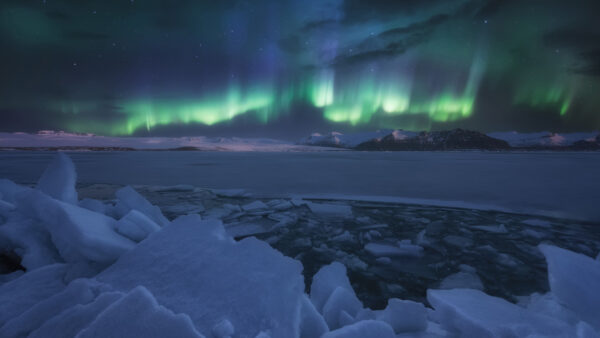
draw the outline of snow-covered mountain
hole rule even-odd
[[[497,132],[485,134],[480,132],[460,129],[442,131],[418,132],[399,130],[380,130],[373,132],[366,132],[347,134],[333,132],[323,135],[316,133],[301,140],[298,144],[318,146],[335,147],[364,150],[452,150],[467,149],[506,150],[510,149],[531,150],[600,150],[600,134],[596,132],[585,132],[560,134],[548,132],[525,133],[511,132]]]
[[[362,143],[355,148],[359,150],[459,150],[474,149],[497,150],[504,150],[510,148],[509,144],[502,140],[496,139],[479,132],[460,129],[453,129],[455,130],[444,131],[422,132],[408,137],[404,134],[392,133],[380,139],[376,139]]]
[[[55,150],[171,150],[233,151],[259,151],[263,152],[276,151],[309,151],[334,150],[295,144],[291,142],[266,138],[208,137],[201,136],[187,137],[113,137],[90,134],[69,133],[60,131],[41,131],[35,134],[23,133],[0,133],[0,148]]]
[[[299,141],[299,144],[306,145],[348,148],[353,148],[362,143],[375,139],[378,139],[396,132],[400,138],[402,134],[407,136],[405,137],[411,137],[417,133],[398,130],[383,129],[372,132],[363,132],[347,134],[343,134],[339,132],[334,131],[323,135],[318,133],[314,133],[307,137]]]
[[[488,136],[506,141],[513,147],[560,147],[571,146],[579,141],[594,141],[599,134],[599,132],[589,132],[567,133],[560,134],[556,133],[548,132],[524,133],[519,133],[515,131],[509,132],[499,132],[489,133]]]

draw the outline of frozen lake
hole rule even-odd
[[[241,152],[141,152],[91,152],[69,153],[77,167],[79,183],[99,183],[145,185],[168,185],[187,184],[200,187],[220,189],[244,189],[257,195],[350,196],[373,199],[424,204],[477,207],[594,221],[600,221],[600,153],[550,152],[503,153],[487,152],[299,152],[273,153]],[[22,184],[34,183],[54,155],[48,152],[0,152],[0,176]]]

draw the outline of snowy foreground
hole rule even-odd
[[[391,298],[383,310],[365,308],[347,277],[347,269],[360,264],[356,260],[331,263],[322,267],[314,276],[307,295],[302,263],[285,256],[265,242],[246,235],[257,233],[256,225],[241,223],[224,226],[223,220],[234,214],[249,214],[258,218],[278,214],[277,227],[285,227],[291,220],[282,212],[300,204],[312,213],[335,220],[354,218],[352,208],[347,205],[283,199],[269,204],[256,200],[241,206],[233,205],[204,211],[202,217],[195,213],[169,221],[158,208],[129,186],[116,190],[114,202],[77,198],[75,166],[66,155],[60,153],[45,171],[34,188],[17,185],[7,180],[0,180],[0,246],[2,250],[0,284],[0,337],[327,337],[600,337],[600,260],[547,244],[537,246],[547,263],[550,292],[520,297],[518,305],[484,293],[472,267],[466,266],[438,289],[427,289],[426,303]],[[404,240],[394,244],[372,240],[363,249],[386,265],[397,257],[419,257],[428,249],[428,237],[444,224],[425,229],[416,240]],[[480,225],[469,230],[494,234],[508,232],[505,226]],[[465,237],[447,235],[444,240],[454,247],[469,247]],[[383,232],[383,225],[371,225],[362,231],[374,238]],[[525,224],[542,229],[551,225],[542,219],[530,219]],[[337,242],[351,241],[353,233],[343,232],[330,240]],[[229,190],[217,192],[226,196],[241,195],[242,191]],[[529,229],[530,236],[541,233]],[[175,188],[187,192],[187,186]]]

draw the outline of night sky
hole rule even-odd
[[[460,127],[485,131],[592,131],[600,128],[600,0],[295,0],[211,1],[125,0],[115,1],[1,0],[0,13],[0,131],[33,131],[48,129],[107,135],[164,135],[255,136],[296,138],[312,132],[373,130],[382,128],[416,130],[436,130]]]

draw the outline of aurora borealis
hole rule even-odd
[[[579,131],[600,129],[600,27],[596,18],[600,6],[596,1],[516,0],[399,1],[373,0],[248,1],[228,0],[215,2],[150,0],[90,1],[7,1],[0,3],[0,88],[0,131],[29,131],[52,129],[108,135],[181,135],[200,134],[298,137],[314,131],[344,131],[395,128],[421,130],[461,127],[487,131]]]

